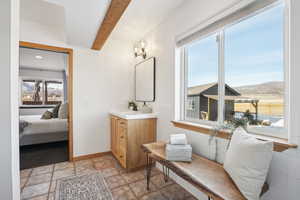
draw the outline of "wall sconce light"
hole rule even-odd
[[[143,40],[140,41],[136,44],[134,46],[134,53],[135,57],[137,57],[142,56],[144,60],[145,58],[146,60],[147,55],[146,53],[146,49],[147,43]]]

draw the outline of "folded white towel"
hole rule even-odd
[[[192,157],[192,149],[191,145],[175,145],[167,144],[166,147],[166,159],[172,161],[191,161]]]
[[[188,143],[187,144],[187,139],[185,134],[173,134],[171,135],[170,136],[170,144],[175,145],[187,145]]]

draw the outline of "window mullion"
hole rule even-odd
[[[225,46],[224,30],[221,30],[217,37],[218,45],[218,95],[218,124],[223,124],[224,120],[224,116],[225,100],[225,68],[224,70],[225,62],[225,57],[224,59],[225,51],[224,45]]]
[[[46,100],[47,96],[46,98],[46,92],[47,88],[45,87],[47,87],[46,82],[47,81],[43,80],[43,104],[46,105]]]
[[[288,134],[288,138],[290,142],[292,140],[291,136],[291,132],[290,127],[291,129],[290,122],[291,105],[290,92],[290,86],[291,82],[290,71],[290,58],[291,60],[290,53],[290,8],[291,4],[290,0],[285,0],[284,3],[285,3],[284,16],[284,32],[283,36],[284,46],[284,60],[283,58],[284,66],[284,88],[285,94],[283,98],[284,100],[284,109],[283,113],[284,119],[284,128],[287,130]]]
[[[183,86],[184,85],[182,93],[183,93],[183,101],[184,103],[182,105],[182,112],[181,112],[182,114],[181,119],[183,119],[184,120],[186,116],[186,104],[188,97],[187,99],[188,81],[188,52],[186,48],[184,48],[183,51],[183,63],[184,61],[183,66],[184,66],[182,70],[183,74],[182,81],[184,82]]]

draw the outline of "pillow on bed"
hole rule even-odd
[[[61,105],[58,112],[58,118],[61,119],[67,119],[68,117],[68,103],[65,103],[61,104]]]
[[[45,111],[41,117],[41,119],[49,119],[53,118],[53,113],[48,110],[46,111]]]
[[[54,107],[52,112],[53,114],[53,118],[58,118],[58,115],[59,109],[61,105],[61,103],[58,104]]]

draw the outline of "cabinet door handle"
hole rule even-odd
[[[123,158],[122,154],[120,157],[121,158]]]
[[[119,137],[122,139],[124,139],[124,136]]]
[[[120,122],[120,124],[124,125],[125,123],[124,122]]]

